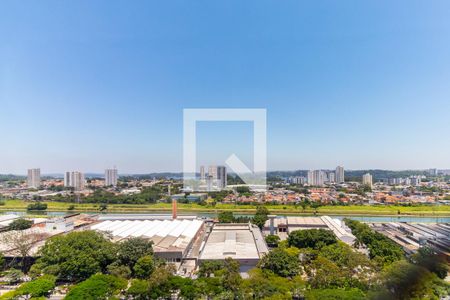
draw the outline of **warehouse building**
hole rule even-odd
[[[285,216],[278,217],[270,214],[269,219],[265,224],[264,229],[264,235],[274,234],[279,236],[283,240],[287,239],[289,233],[296,230],[317,229],[324,229],[332,231],[338,239],[350,245],[352,244],[356,238],[352,234],[350,229],[346,227],[344,223],[337,219],[330,218],[329,216],[315,217],[307,217]]]
[[[113,241],[119,241],[133,237],[139,237],[151,240],[154,244],[153,245],[155,256],[164,259],[169,262],[180,263],[189,256],[191,251],[195,248],[194,243],[200,243],[204,233],[204,221],[195,219],[176,219],[126,220],[106,220],[92,226],[90,229],[107,233],[112,236]]]
[[[202,246],[199,259],[199,263],[217,260],[223,261],[227,258],[231,258],[239,262],[243,273],[256,266],[260,259],[269,252],[263,236],[260,230],[257,226],[250,224],[215,224],[212,228],[210,233],[206,241]]]
[[[429,224],[423,223],[412,223],[391,222],[387,223],[370,223],[369,226],[376,231],[384,235],[400,245],[407,254],[412,254],[418,251],[419,247],[427,246],[444,255],[449,262],[450,260],[450,224],[446,223],[433,223]]]

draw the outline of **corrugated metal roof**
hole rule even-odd
[[[110,232],[116,241],[128,237],[143,237],[154,241],[155,251],[162,251],[165,249],[186,249],[203,225],[203,221],[199,220],[117,220],[113,221],[107,220],[94,225],[90,229],[106,232]]]

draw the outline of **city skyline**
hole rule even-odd
[[[210,3],[200,8],[183,2],[167,3],[136,2],[132,5],[101,1],[93,3],[59,5],[55,2],[27,3],[9,1],[0,3],[0,126],[4,128],[0,153],[0,173],[23,173],[32,166],[41,166],[46,174],[75,169],[100,172],[107,166],[118,165],[123,173],[176,172],[182,169],[183,108],[263,108],[267,110],[267,160],[269,170],[319,169],[342,164],[349,169],[426,169],[432,167],[450,169],[450,140],[445,139],[450,123],[447,113],[450,109],[448,79],[450,75],[450,34],[449,3],[437,1],[432,7],[409,1],[366,3],[262,2],[258,1]],[[240,158],[251,152],[251,128],[246,124],[215,124],[199,128],[199,151],[203,151],[206,166],[237,151]]]
[[[324,172],[325,178],[333,182],[337,182],[336,177],[337,168],[343,168],[343,172],[374,171],[385,171],[400,172],[404,171],[415,172],[413,171],[424,172],[432,176],[437,176],[441,173],[446,174],[450,174],[450,169],[440,168],[410,169],[397,169],[399,170],[389,169],[372,168],[364,169],[348,169],[343,166],[336,166],[338,167],[318,168],[313,168],[307,169],[303,168],[299,168],[288,170],[267,170],[267,173],[280,172],[313,172],[315,171]],[[86,171],[82,170],[76,172],[81,172],[87,176],[92,177],[106,178],[110,176],[115,179],[110,179],[115,182],[120,176],[137,175],[160,174],[177,174],[182,175],[183,171],[172,171],[150,172],[137,173],[121,172],[116,168],[106,168],[101,171]],[[39,177],[43,176],[58,177],[64,177],[66,173],[74,172],[73,171],[41,172],[41,168],[28,168],[25,172],[19,173],[2,173],[0,169],[0,175],[30,176],[30,171],[35,170],[39,170]],[[196,172],[200,179],[206,179],[208,172],[202,164]],[[222,167],[229,168],[225,165],[223,166],[215,165],[211,165],[207,168],[215,167],[213,168]],[[236,177],[237,174],[231,171],[226,172]]]

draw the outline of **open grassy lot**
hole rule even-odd
[[[428,205],[408,206],[360,206],[352,205],[350,206],[322,206],[317,209],[317,214],[368,215],[404,215],[427,216],[450,216],[450,206],[432,206]],[[184,204],[179,202],[178,207],[180,211],[206,212],[230,211],[242,213],[252,213],[256,210],[254,205],[217,204],[216,206],[202,206],[194,203]],[[154,204],[108,204],[108,212],[140,212],[167,211],[171,211],[171,204],[165,203],[158,203]],[[95,211],[99,211],[99,204],[87,203],[82,204],[57,202],[44,202],[48,204],[48,211],[67,211],[71,204],[75,206],[74,212]],[[311,214],[316,211],[309,207],[303,210],[301,206],[285,205],[267,205],[267,208],[273,213],[280,213]],[[4,205],[0,206],[0,211],[25,211],[29,202],[22,200],[7,200]]]

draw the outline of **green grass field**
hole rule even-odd
[[[323,206],[317,209],[318,214],[367,215],[404,215],[427,216],[450,216],[450,206],[430,206],[426,205],[410,206],[354,206]],[[252,213],[256,210],[254,205],[246,205],[218,204],[214,207],[210,206],[202,206],[194,203],[186,204],[179,203],[178,206],[179,211],[186,212],[208,212],[231,211],[239,213]],[[163,203],[145,204],[141,205],[131,204],[109,204],[107,212],[140,212],[167,211],[171,211],[171,204]],[[75,205],[74,212],[94,212],[99,210],[99,205],[90,203],[80,204],[57,202],[44,202],[48,204],[48,211],[67,211],[70,205]],[[284,214],[282,213],[305,214],[310,214],[314,213],[314,209],[308,207],[304,211],[300,206],[296,207],[292,205],[267,205],[266,207],[273,213]],[[4,205],[0,206],[0,211],[25,211],[29,202],[21,200],[7,200]]]

